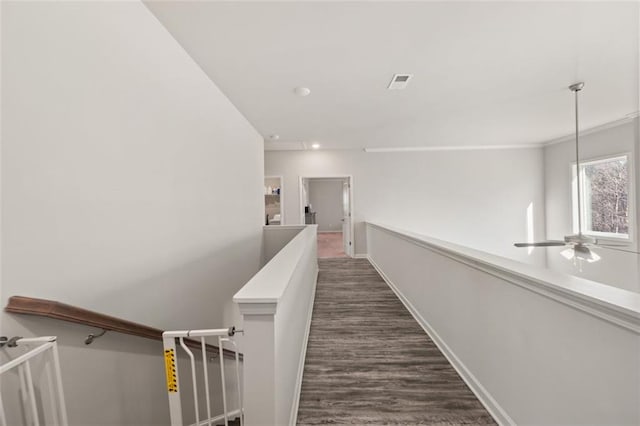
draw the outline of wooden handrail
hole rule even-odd
[[[119,318],[51,300],[17,296],[11,296],[4,311],[11,313],[40,316],[84,325],[150,339],[162,341],[162,330]],[[189,339],[184,339],[187,345],[194,348],[201,348],[200,342]],[[207,344],[207,350],[216,354],[220,353],[218,346]],[[235,358],[234,351],[223,349],[224,356],[228,358]],[[241,360],[243,355],[239,354]]]

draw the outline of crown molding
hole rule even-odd
[[[635,112],[628,114],[621,118],[611,121],[592,127],[586,129],[580,130],[580,135],[584,136],[602,131],[619,126],[626,123],[630,122],[640,116],[640,111],[635,111]],[[561,143],[574,140],[575,138],[575,133],[571,133],[557,138],[541,142],[540,145],[544,147],[550,146]]]
[[[479,145],[475,146],[471,145],[449,146],[427,146],[405,147],[392,147],[364,148],[364,151],[368,153],[408,152],[433,151],[461,151],[484,150],[532,149],[535,148],[542,148],[575,139],[575,134],[573,133],[552,139],[547,139],[533,143],[500,145]],[[640,111],[635,111],[621,118],[611,121],[589,128],[579,131],[582,136],[602,131],[630,122],[640,116]]]
[[[565,135],[550,139],[546,139],[531,143],[494,145],[462,145],[452,146],[442,145],[428,146],[382,147],[346,148],[326,148],[320,150],[332,150],[347,151],[362,150],[367,153],[388,153],[421,152],[458,151],[512,150],[519,149],[530,149],[543,148],[575,139],[575,133]],[[624,116],[624,117],[614,120],[592,127],[580,131],[580,135],[583,136],[613,128],[632,121],[640,116],[640,111],[635,111]],[[265,151],[314,151],[303,141],[294,142],[272,141],[265,141]],[[271,146],[273,143],[276,147]]]
[[[364,148],[363,150],[368,153],[406,152],[433,151],[463,151],[486,150],[526,149],[541,148],[541,144],[512,144],[510,145],[475,145],[447,146],[427,146],[405,147],[391,147],[369,148]]]

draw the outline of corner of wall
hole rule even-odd
[[[634,160],[635,182],[635,199],[636,221],[636,241],[640,242],[640,116],[636,116],[634,120],[634,131],[635,139],[634,144],[635,156]],[[639,269],[640,267],[640,258],[639,260]]]

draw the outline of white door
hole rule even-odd
[[[352,248],[351,223],[350,193],[350,184],[348,179],[343,184],[342,198],[343,210],[342,227],[343,239],[344,251],[346,255],[352,256]]]

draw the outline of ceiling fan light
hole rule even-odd
[[[580,168],[579,141],[578,110],[578,92],[582,90],[584,86],[584,82],[578,82],[568,87],[575,95],[575,140],[576,172],[577,200],[578,212],[577,216],[578,220],[578,234],[565,236],[564,241],[559,244],[534,243],[535,246],[551,246],[569,244],[570,247],[560,252],[563,257],[574,262],[574,265],[580,264],[580,270],[583,262],[592,263],[601,259],[599,255],[591,251],[585,244],[598,244],[597,239],[587,236],[582,233],[581,191]],[[532,244],[520,243],[516,243],[515,247],[530,247]]]
[[[568,248],[563,250],[559,253],[568,260],[573,260],[574,258],[574,249],[572,248]]]
[[[598,261],[602,258],[598,254],[592,251],[587,247],[583,245],[577,245],[563,250],[560,254],[568,260],[574,260],[585,261],[588,263],[593,263]]]
[[[575,255],[578,259],[592,263],[600,260],[600,256],[595,253],[585,246],[581,244],[578,244],[574,246]]]
[[[600,260],[601,258],[600,256],[595,253],[592,252],[591,255],[591,260],[588,262],[591,263],[596,262]]]

